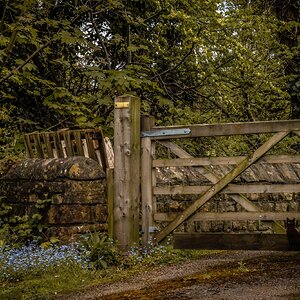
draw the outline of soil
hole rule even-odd
[[[113,300],[118,299],[149,299],[153,300],[168,299],[203,299],[207,300],[214,299],[241,299],[245,300],[252,299],[258,300],[260,299],[267,300],[286,299],[290,300],[300,299],[300,252],[242,251],[228,251],[205,256],[200,259],[173,265],[164,266],[123,279],[121,281],[97,285],[85,291],[59,297],[57,299],[77,300],[98,299]]]

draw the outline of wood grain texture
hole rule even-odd
[[[140,171],[140,104],[139,99],[129,96],[124,96],[120,97],[116,97],[115,102],[129,102],[129,107],[116,108],[114,116],[115,120],[114,125],[114,155],[115,159],[114,176],[114,230],[114,238],[119,241],[120,246],[122,250],[128,250],[134,244],[138,244],[139,234],[139,225]]]
[[[184,128],[188,128],[192,131],[187,135],[176,135],[168,136],[166,135],[158,137],[150,137],[153,139],[161,140],[179,138],[209,137],[212,136],[220,136],[241,135],[246,134],[269,133],[273,133],[287,131],[294,131],[298,134],[300,127],[300,120],[286,120],[280,121],[259,121],[255,122],[233,123],[207,124],[184,125],[174,126],[158,126],[151,128],[152,133],[154,131],[168,130],[172,129],[174,130]]]
[[[192,221],[257,221],[255,220],[262,221],[283,221],[287,219],[287,218],[291,219],[296,218],[294,219],[300,220],[300,212],[201,212],[193,215],[189,220]],[[177,213],[158,213],[154,214],[154,221],[165,221],[170,222],[176,218]]]
[[[295,193],[300,192],[300,184],[230,184],[219,192],[222,194],[235,194],[266,193]],[[163,186],[155,187],[153,191],[153,195],[185,195],[200,194],[205,192],[209,190],[213,185],[194,186],[174,185],[172,186]]]

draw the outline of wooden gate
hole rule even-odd
[[[137,235],[139,207],[136,201],[139,197],[139,170],[141,170],[141,223],[144,246],[151,240],[156,244],[160,242],[182,225],[185,221],[208,221],[232,220],[243,221],[247,220],[268,221],[273,222],[274,234],[234,234],[220,233],[216,234],[200,233],[175,233],[175,246],[181,248],[234,249],[263,249],[284,250],[288,249],[288,242],[282,222],[288,218],[300,219],[299,208],[293,211],[266,211],[245,197],[250,194],[295,193],[300,192],[300,155],[265,155],[279,143],[288,137],[295,136],[296,140],[300,134],[300,120],[272,121],[238,123],[210,124],[156,127],[148,118],[143,123],[142,132],[138,135],[139,129],[138,106],[132,104],[131,96],[126,98],[118,97],[116,101],[117,116],[120,117],[120,109],[127,122],[123,128],[119,128],[115,135],[123,132],[121,145],[115,138],[115,148],[124,152],[115,153],[115,157],[120,157],[120,166],[116,160],[115,169],[115,176],[119,177],[115,183],[115,206],[118,210],[118,217],[115,221],[121,223],[128,219],[131,225],[126,229],[127,237]],[[194,157],[173,142],[194,138],[223,137],[252,135],[265,134],[258,144],[251,153],[243,156],[227,157]],[[171,168],[173,167],[196,167],[198,172],[208,180],[211,184],[188,186],[190,185],[156,186],[156,168]],[[155,200],[158,195],[176,195],[200,195],[193,202],[182,211],[176,214],[159,213]],[[202,207],[220,193],[226,194],[244,209],[239,212],[200,212]],[[237,178],[241,178],[245,172],[252,172],[259,169],[273,170],[270,175],[281,179],[268,182],[236,182]],[[156,150],[157,146],[164,147],[178,158],[157,159]],[[214,172],[214,166],[223,166],[227,171],[222,174]],[[156,221],[163,221],[167,224],[156,232]],[[284,171],[279,171],[274,168],[274,164],[282,164]],[[141,160],[137,155],[139,151],[139,136],[141,140]],[[116,238],[120,240],[126,236],[116,233]],[[119,127],[124,120],[114,119]],[[120,183],[128,184],[127,188],[123,186],[119,189]],[[137,238],[131,238],[129,245],[133,241],[137,242]],[[135,234],[128,234],[131,229]],[[125,177],[119,176],[123,172]]]
[[[300,120],[291,121],[277,121],[242,123],[179,126],[157,127],[153,126],[150,130],[142,132],[142,196],[144,239],[145,244],[150,238],[150,231],[155,221],[169,221],[168,225],[153,236],[154,243],[158,243],[187,220],[198,221],[208,221],[235,220],[240,221],[253,220],[274,222],[274,230],[277,234],[236,234],[218,233],[214,234],[188,233],[175,233],[175,247],[182,248],[231,249],[263,249],[284,250],[288,249],[288,244],[286,234],[281,222],[289,218],[300,218],[300,211],[284,212],[264,211],[246,198],[245,194],[286,193],[300,192],[299,171],[300,155],[265,155],[277,144],[292,133],[299,135]],[[194,158],[171,140],[174,139],[225,136],[257,134],[273,134],[251,153],[246,156],[230,157],[210,157]],[[199,172],[210,181],[210,185],[187,186],[181,185],[162,187],[157,187],[155,181],[155,168],[164,167],[192,167],[196,167]],[[258,170],[262,168],[268,169],[268,165],[273,166],[276,164],[286,164],[285,173],[280,178],[280,183],[234,183],[234,180],[250,168]],[[198,198],[184,210],[176,215],[156,212],[155,196],[163,194],[174,195],[200,194]],[[198,212],[198,210],[219,193],[228,194],[234,201],[244,208],[244,212]],[[156,142],[166,147],[179,158],[173,159],[154,159]],[[215,173],[211,167],[221,165],[232,166],[231,170],[221,175]],[[279,176],[277,170],[273,168],[273,177]],[[282,182],[284,178],[288,182]]]

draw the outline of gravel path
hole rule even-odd
[[[300,253],[290,252],[231,251],[205,256],[198,260],[186,262],[174,265],[160,267],[150,271],[145,271],[135,276],[131,276],[118,282],[108,283],[99,285],[79,293],[57,297],[57,299],[77,300],[96,299],[103,299],[107,300],[112,299],[189,299],[241,299],[245,300],[252,299],[258,300],[279,299],[300,299],[293,296],[294,293],[300,295]]]

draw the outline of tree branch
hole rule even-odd
[[[206,99],[216,106],[216,107],[220,109],[223,114],[230,120],[233,121],[231,116],[227,109],[224,107],[218,102],[213,99],[213,95],[207,96],[206,96],[195,90],[192,91],[198,96],[202,97]]]
[[[189,50],[184,56],[178,64],[173,67],[169,68],[169,69],[164,71],[158,75],[155,76],[150,79],[151,80],[155,79],[156,77],[161,76],[176,69],[181,65],[183,64],[187,57],[191,54],[194,49],[195,45],[195,42],[193,42],[190,49]],[[196,36],[198,37],[201,31],[201,26],[198,30],[197,34]]]
[[[17,72],[23,68],[28,62],[40,52],[47,47],[54,41],[57,39],[55,38],[50,39],[50,40],[40,47],[29,56],[27,58],[22,64],[12,70],[4,77],[0,79],[0,83],[2,83],[4,82],[12,76],[13,76],[15,72]],[[83,14],[79,14],[71,21],[71,25],[72,24]],[[60,31],[59,29],[58,33]]]
[[[12,33],[9,43],[4,51],[5,55],[2,62],[0,69],[0,73],[1,72],[3,67],[4,67],[9,54],[11,53],[9,52],[11,52],[16,40],[18,31],[16,28]]]
[[[36,55],[45,48],[52,42],[55,40],[53,39],[52,39],[50,40],[35,51],[28,57],[27,58],[22,64],[15,68],[11,71],[4,77],[0,79],[0,84],[8,79],[21,69]]]
[[[96,33],[98,38],[100,41],[102,47],[104,51],[107,64],[109,70],[111,70],[111,61],[109,55],[109,54],[106,47],[104,43],[101,35],[98,29],[94,19],[93,16],[92,12],[89,12],[90,19],[94,29]]]
[[[8,6],[9,0],[7,0],[5,4],[5,5],[2,16],[0,26],[0,32],[2,32],[4,26],[4,22],[6,13]]]
[[[128,29],[127,36],[127,46],[128,48],[131,44],[131,28],[129,23],[127,27],[127,31]],[[127,64],[132,64],[132,53],[129,49],[127,52],[128,53]]]
[[[181,65],[183,64],[186,59],[192,52],[194,48],[195,44],[193,41],[191,48],[190,49],[184,56],[178,64],[170,68],[155,76],[150,79],[151,80],[153,80],[159,76],[159,77],[176,69]]]

